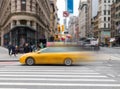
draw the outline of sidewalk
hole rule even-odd
[[[0,62],[7,61],[19,61],[19,59],[22,54],[16,54],[16,58],[14,55],[10,56],[9,57],[8,50],[8,49],[0,46]]]

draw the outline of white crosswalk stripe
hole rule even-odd
[[[59,66],[55,67],[57,66],[48,67],[50,66],[45,67],[41,66],[8,66],[6,67],[0,68],[0,87],[1,89],[26,89],[26,87],[31,86],[36,86],[40,87],[45,86],[60,86],[65,87],[63,86],[80,87],[78,86],[85,87],[85,86],[92,87],[120,87],[120,84],[115,80],[111,78],[110,78],[106,75],[104,75],[93,70],[85,67],[77,68],[79,67],[64,67],[66,68]],[[16,85],[16,88],[12,88],[14,84],[15,87]],[[2,88],[1,87],[1,86],[5,86]],[[34,87],[33,89],[35,89]]]

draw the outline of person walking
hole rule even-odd
[[[24,49],[24,53],[29,53],[30,51],[30,49],[28,43],[26,43]]]
[[[12,44],[10,42],[8,46],[8,52],[10,56],[12,53]]]
[[[13,44],[12,47],[12,51],[11,55],[15,54],[13,55],[16,56],[16,48]]]

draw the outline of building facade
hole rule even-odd
[[[115,15],[116,29],[115,33],[116,43],[119,47],[120,45],[120,0],[116,0],[116,5],[115,6],[116,10]]]
[[[88,27],[87,22],[87,2],[80,2],[79,7],[79,34],[80,38],[84,38],[87,37],[87,25]]]
[[[79,19],[75,16],[71,16],[69,21],[68,24],[68,28],[69,28],[68,32],[72,37],[72,41],[75,42],[76,42],[77,38],[76,40],[76,27],[77,19]]]
[[[109,43],[110,35],[111,21],[111,5],[113,2],[113,0],[99,0],[99,15],[100,13],[99,18],[99,24],[100,36],[99,40],[101,40],[99,41],[105,44],[108,44]]]
[[[87,0],[87,20],[86,18],[87,22],[87,29],[86,27],[87,31],[87,37],[92,37],[93,36],[92,29],[93,31],[92,26],[92,0]]]
[[[15,45],[22,46],[27,42],[28,43],[34,44],[39,41],[44,39],[48,39],[51,31],[50,28],[50,22],[51,8],[49,0],[0,0],[1,5],[0,10],[0,21],[1,39],[1,45],[3,46],[7,46],[9,43],[10,42]]]
[[[116,33],[116,29],[115,16],[116,8],[115,7],[116,3],[114,1],[113,4],[111,6],[111,38],[114,38]]]
[[[99,11],[96,16],[94,16],[92,24],[93,24],[93,32],[94,38],[99,38],[100,37],[99,34],[99,27],[98,29],[99,21],[98,19],[99,15]]]
[[[57,31],[57,27],[58,23],[57,25],[58,21],[57,8],[56,4],[57,0],[50,0],[51,9],[50,22],[50,31],[51,29],[50,34],[51,32],[49,39],[49,41],[54,41],[53,37],[54,37]]]

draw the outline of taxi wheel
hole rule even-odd
[[[26,64],[30,66],[35,64],[35,62],[33,58],[27,58],[26,63]]]
[[[72,65],[72,60],[70,58],[66,58],[64,62],[65,65],[68,66]]]

